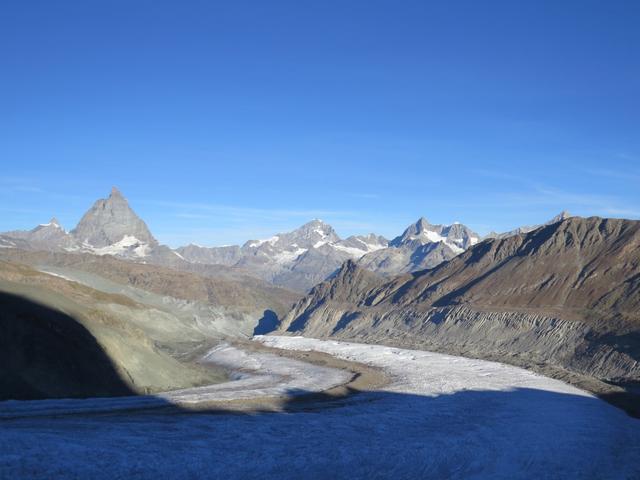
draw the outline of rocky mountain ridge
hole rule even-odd
[[[501,233],[494,232],[492,231],[483,238],[505,238],[516,235],[523,234],[530,232],[539,228],[543,226],[553,224],[567,219],[573,217],[568,211],[563,211],[543,224],[530,226],[522,226],[510,231]]]
[[[612,219],[571,217],[524,234],[482,241],[458,256],[432,269],[385,279],[366,271],[353,262],[345,263],[334,278],[317,286],[292,309],[282,322],[281,331],[318,337],[330,337],[421,348],[512,363],[567,380],[602,394],[622,393],[631,395],[640,377],[640,221]]]
[[[332,275],[345,260],[354,260],[364,267],[375,272],[388,275],[432,267],[455,256],[477,242],[480,237],[462,224],[444,225],[431,225],[423,218],[407,228],[403,234],[390,241],[373,233],[365,236],[352,236],[342,240],[331,226],[320,220],[314,220],[291,232],[281,233],[265,240],[251,240],[240,246],[211,247],[187,246],[175,250],[186,260],[199,263],[216,263],[243,268],[274,284],[300,291],[305,291]]]
[[[280,233],[270,238],[261,240],[250,240],[241,246],[203,247],[192,245],[175,249],[183,258],[194,263],[217,264],[239,267],[251,272],[272,283],[299,290],[305,290],[328,277],[347,259],[360,257],[387,246],[388,241],[383,237],[372,234],[365,236],[352,236],[342,240],[332,227],[321,220],[315,219],[290,232]]]

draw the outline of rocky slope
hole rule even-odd
[[[405,275],[386,281],[370,276],[352,263],[345,264],[335,278],[313,289],[284,319],[280,330],[320,337],[331,336],[431,349],[508,362],[540,370],[600,392],[611,392],[606,382],[622,384],[631,390],[640,379],[640,221],[575,217],[537,229],[532,232],[479,243],[460,255],[430,270]]]
[[[54,273],[69,278],[98,290],[126,295],[142,303],[150,303],[157,307],[192,323],[197,324],[210,336],[231,335],[250,335],[259,320],[268,311],[281,318],[299,298],[299,294],[271,285],[252,277],[222,278],[208,276],[204,273],[185,272],[155,265],[130,262],[110,256],[99,256],[88,254],[49,252],[35,252],[6,248],[0,250],[0,259],[30,266],[41,271]]]
[[[133,211],[126,200],[118,189],[113,187],[110,196],[106,199],[99,199],[84,215],[76,227],[71,233],[81,244],[89,245],[94,248],[102,248],[114,246],[121,242],[137,242],[141,246],[151,247],[158,244],[157,240],[153,237],[147,226]],[[141,252],[139,256],[144,256]]]
[[[202,341],[205,337],[194,328],[166,312],[132,300],[122,295],[105,293],[66,279],[34,270],[26,266],[0,261],[0,295],[3,307],[0,311],[0,399],[75,397],[121,395],[162,391],[219,381],[225,378],[221,372],[180,361],[166,351],[171,342]]]

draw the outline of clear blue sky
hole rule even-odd
[[[342,236],[373,231],[392,237],[421,215],[436,223],[464,222],[481,233],[541,222],[566,208],[574,214],[640,218],[640,1],[315,1],[45,1],[13,0],[0,5],[0,231],[34,226],[56,215],[69,230],[96,198],[107,196],[112,185],[117,185],[160,240],[173,246],[193,242],[210,245],[234,243],[287,230],[317,216],[332,224]]]

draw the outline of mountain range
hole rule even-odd
[[[278,234],[265,240],[250,240],[241,246],[215,247],[208,248],[192,245],[175,250],[187,261],[205,264],[220,264],[242,268],[274,284],[297,290],[305,291],[335,272],[343,262],[349,259],[359,258],[369,253],[387,247],[388,241],[383,237],[374,235],[349,237],[342,240],[330,225],[317,219],[303,225],[294,231]]]
[[[635,389],[640,379],[640,221],[613,219],[569,217],[525,233],[519,233],[503,238],[487,239],[472,246],[458,256],[431,269],[385,278],[362,268],[355,262],[346,262],[332,279],[318,285],[291,310],[280,326],[282,331],[316,337],[333,337],[358,341],[408,346],[516,364],[572,382],[592,391],[609,393],[618,388]]]
[[[0,234],[0,247],[113,256],[135,262],[153,264],[213,276],[233,277],[239,275],[251,275],[278,286],[304,293],[318,283],[330,277],[346,260],[353,260],[363,267],[386,277],[431,268],[455,257],[477,243],[481,237],[460,222],[449,225],[432,225],[424,217],[408,227],[402,234],[391,240],[375,234],[351,236],[342,240],[330,225],[317,218],[290,232],[280,233],[264,240],[250,240],[241,245],[218,247],[204,247],[193,244],[173,249],[159,243],[143,220],[135,213],[119,190],[114,186],[108,198],[99,200],[84,214],[76,227],[68,233],[55,218],[28,231],[13,231]],[[498,235],[502,238],[524,232],[536,227],[523,227],[512,232]],[[564,212],[548,223],[553,223],[569,215]]]
[[[76,227],[68,233],[55,218],[28,231],[13,231],[0,234],[0,246],[30,250],[111,255],[135,262],[156,264],[189,271],[216,270],[221,274],[230,274],[230,268],[206,268],[210,265],[229,267],[234,271],[255,276],[274,284],[300,291],[306,291],[335,272],[343,262],[349,259],[359,260],[367,267],[385,274],[394,274],[432,266],[452,257],[477,240],[478,236],[462,225],[456,224],[448,227],[429,225],[425,218],[420,220],[391,242],[380,235],[352,236],[342,240],[332,227],[320,220],[313,220],[290,232],[278,234],[266,240],[250,240],[241,246],[209,247],[190,245],[173,250],[157,241],[144,221],[133,211],[120,191],[114,187],[107,199],[100,199],[84,214]]]

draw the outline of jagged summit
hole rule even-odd
[[[568,211],[564,210],[563,211],[554,217],[548,222],[547,223],[549,224],[554,223],[565,220],[572,217],[572,216]]]
[[[388,247],[370,253],[362,257],[358,262],[360,266],[380,274],[388,276],[430,268],[454,257],[479,241],[479,235],[464,225],[458,222],[448,225],[432,225],[425,217],[421,217],[414,223],[408,226],[401,235],[388,242]]]
[[[393,239],[389,244],[391,247],[416,246],[431,243],[443,242],[449,246],[455,253],[459,253],[470,246],[474,244],[479,240],[479,236],[467,227],[457,222],[451,225],[431,225],[425,217],[421,217],[415,223],[411,225],[399,236]]]
[[[425,217],[421,217],[414,223],[408,226],[401,235],[391,240],[390,244],[393,246],[398,246],[403,242],[420,235],[424,232],[430,231],[431,224],[429,222]]]
[[[99,248],[104,248],[124,240],[133,243],[137,242],[154,246],[158,244],[146,225],[130,207],[127,201],[117,188],[113,186],[110,196],[106,199],[98,199],[90,210],[86,212],[76,227],[71,233],[81,244]]]
[[[426,229],[431,225],[427,218],[423,216],[418,219],[413,226],[414,226],[416,231],[421,231]]]

